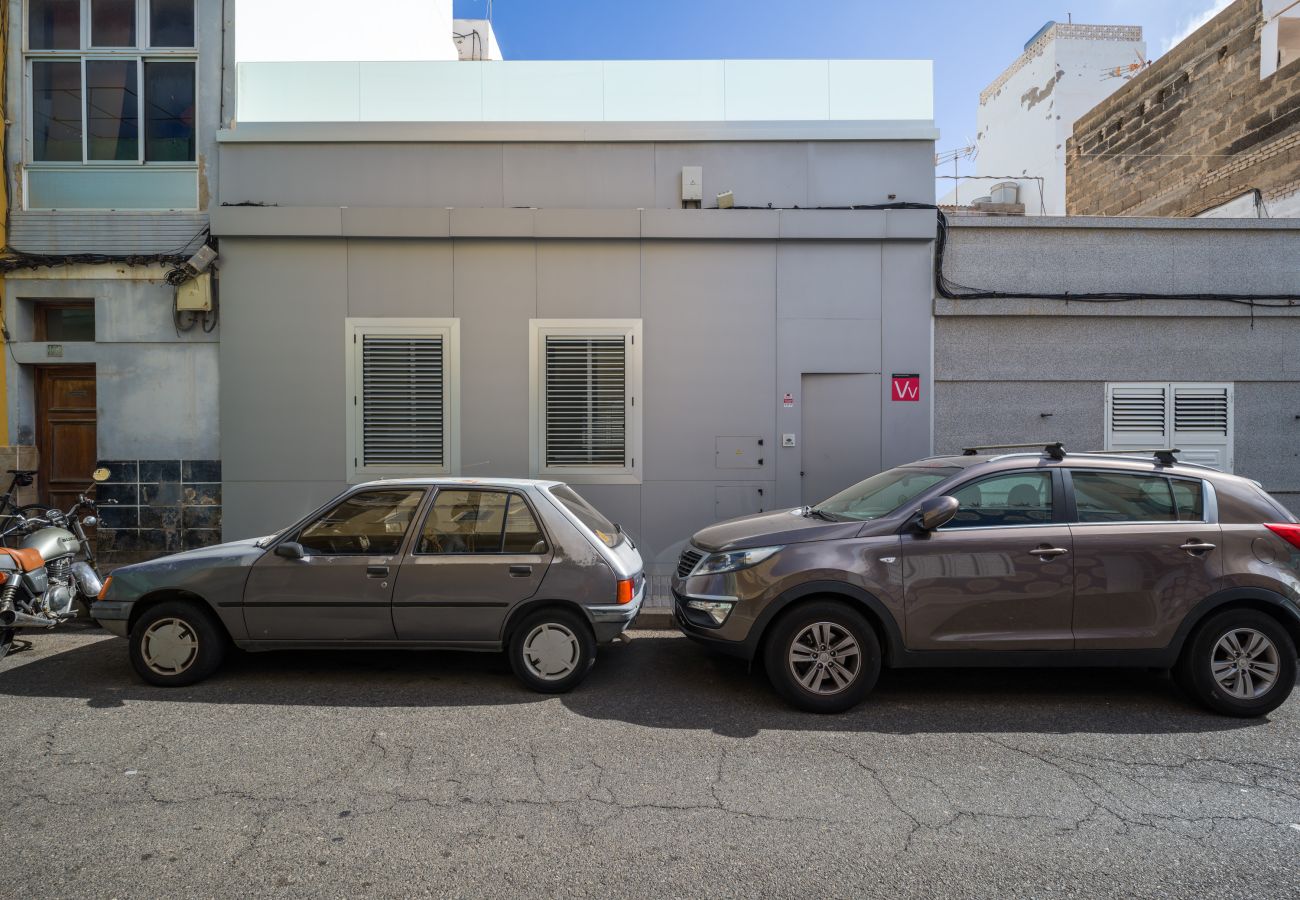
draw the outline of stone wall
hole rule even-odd
[[[1260,79],[1262,9],[1260,0],[1239,0],[1076,123],[1067,156],[1067,207],[1070,215],[1137,216],[1193,216],[1258,189],[1266,207],[1271,201],[1289,202],[1300,188],[1300,63],[1291,63],[1265,79]]]

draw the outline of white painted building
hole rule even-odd
[[[1066,144],[1076,120],[1126,83],[1126,79],[1146,67],[1146,47],[1141,26],[1080,25],[1051,22],[1030,40],[1022,54],[980,94],[975,178],[962,180],[943,202],[962,206],[997,192],[996,200],[1004,200],[1008,191],[995,191],[1002,183],[1015,184],[1027,215],[1065,215]]]

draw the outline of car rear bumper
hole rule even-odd
[[[590,617],[595,635],[598,644],[610,643],[631,626],[640,612],[644,599],[647,580],[640,577],[638,589],[631,602],[624,604],[586,607],[586,611]]]

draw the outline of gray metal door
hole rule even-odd
[[[804,504],[815,504],[880,471],[882,463],[881,422],[881,376],[877,374],[803,374],[802,379],[802,496]]]

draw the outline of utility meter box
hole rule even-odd
[[[681,180],[681,200],[686,201],[701,201],[703,196],[702,177],[702,167],[694,166],[683,166]]]
[[[177,312],[201,312],[206,313],[212,310],[211,274],[205,273],[179,286],[176,291],[175,303]]]

